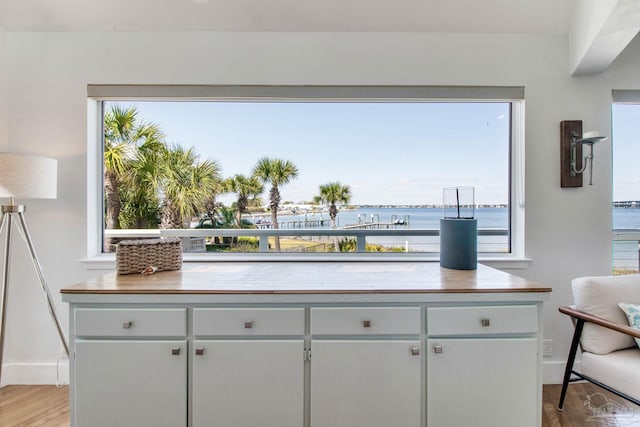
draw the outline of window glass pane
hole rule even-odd
[[[105,122],[105,249],[128,233],[116,230],[156,230],[160,228],[272,229],[274,225],[270,210],[272,181],[267,175],[250,184],[241,179],[249,181],[261,159],[280,160],[292,170],[279,182],[278,227],[294,234],[280,238],[282,251],[358,251],[358,236],[303,236],[298,229],[390,230],[366,236],[366,250],[438,252],[438,223],[442,215],[442,188],[456,186],[474,186],[478,228],[485,231],[479,240],[479,252],[510,252],[509,229],[511,104],[507,102],[315,102],[105,101],[103,107]],[[259,251],[258,236],[211,236],[189,240],[189,245],[210,251]],[[332,223],[330,197],[336,201],[337,215]],[[152,232],[135,231],[131,236],[156,235]],[[330,190],[349,190],[342,198]],[[432,230],[426,235],[411,235],[417,230]],[[240,188],[250,188],[242,201]],[[116,193],[121,206],[113,207]],[[276,242],[271,236],[268,244],[272,249]],[[317,197],[330,194],[319,203]]]
[[[613,264],[615,272],[637,272],[639,256],[638,235],[640,231],[640,171],[638,167],[638,158],[640,158],[640,143],[638,123],[640,123],[640,104],[613,104],[612,122],[613,126],[612,144],[613,148],[613,229],[624,234],[619,237],[627,240],[614,240],[613,249]]]

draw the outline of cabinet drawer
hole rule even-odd
[[[315,335],[364,335],[387,334],[420,334],[420,307],[414,307],[368,307],[356,308],[328,307],[326,308],[311,308],[311,333]]]
[[[252,308],[248,309],[238,308],[194,308],[193,313],[193,335],[198,336],[227,335],[253,336],[272,335],[294,335],[299,336],[304,335],[304,323],[305,317],[304,308]]]
[[[434,336],[477,335],[534,333],[538,331],[538,322],[537,307],[533,305],[522,305],[522,306],[446,307],[437,307],[427,308],[427,335]]]
[[[142,336],[161,337],[186,337],[186,308],[180,308],[176,309],[78,309],[74,310],[75,324],[75,335],[80,336],[92,336],[96,337],[117,336],[127,336],[138,337]]]

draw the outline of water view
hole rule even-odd
[[[336,219],[337,228],[406,229],[439,229],[439,222],[443,215],[443,208],[387,207],[360,207],[356,209],[340,211]],[[509,237],[506,233],[508,226],[508,208],[480,208],[475,211],[479,229],[490,229],[495,230],[502,235],[490,236],[479,236],[479,252],[509,252]],[[439,252],[439,236],[395,236],[391,235],[382,237],[368,237],[366,243],[388,247],[400,248],[406,251],[421,252]],[[326,211],[279,215],[278,221],[280,229],[311,228],[330,228],[329,214]],[[252,215],[254,223],[259,227],[269,227],[269,214]]]
[[[637,240],[629,240],[627,241],[614,241],[612,246],[613,260],[613,265],[614,269],[622,271],[640,271],[640,242]],[[625,230],[640,231],[640,208],[613,208],[613,230]]]
[[[337,213],[336,224],[340,230],[353,229],[356,236],[340,235],[356,242],[358,251],[384,250],[438,253],[440,247],[437,232],[442,212],[439,208],[399,207],[425,203],[442,204],[442,188],[451,185],[473,185],[483,207],[476,210],[479,230],[478,249],[481,253],[510,253],[509,210],[501,205],[509,196],[510,166],[518,164],[511,155],[510,136],[513,125],[510,102],[466,103],[186,102],[136,102],[126,106],[110,101],[104,104],[104,252],[115,251],[119,230],[182,229],[187,223],[224,229],[241,228],[245,219],[259,228],[270,228],[270,215],[258,207],[277,206],[280,229],[298,229],[290,234],[291,245],[306,251],[313,239],[324,239],[322,251],[354,251],[352,241],[342,249],[332,236],[305,237],[300,229],[330,228],[329,212],[294,209],[291,203],[280,200],[308,200],[328,206],[355,204],[361,207]],[[636,133],[628,132],[637,122],[637,111],[614,105],[614,201],[613,230],[632,230],[623,241],[614,241],[612,250],[615,269],[637,270],[640,217],[637,172],[633,159],[637,159]],[[197,250],[248,250],[267,252],[275,242],[275,250],[280,250],[280,239],[264,234],[229,235],[199,240]],[[452,122],[462,133],[445,145],[440,142],[451,139]],[[364,230],[389,229],[389,234],[372,232],[365,237],[368,247],[364,248]],[[147,129],[143,132],[122,132],[121,120],[126,120],[126,129]],[[343,167],[327,169],[336,162],[336,152]],[[117,166],[126,162],[127,174]],[[246,117],[256,118],[246,127]],[[146,135],[143,141],[134,139],[140,134]],[[424,129],[429,128],[429,138],[424,138]],[[395,149],[399,140],[403,141],[401,149]],[[207,120],[191,120],[200,115]],[[179,178],[191,175],[189,182]],[[213,127],[216,138],[209,138]],[[401,206],[383,206],[389,202]],[[135,156],[123,147],[136,151]]]
[[[395,229],[409,228],[414,229],[438,229],[443,213],[442,208],[380,207],[360,207],[352,210],[344,210],[338,213],[336,222],[339,228],[376,223]],[[440,239],[436,236],[386,236],[384,237],[369,237],[366,242],[391,247],[398,247],[406,250],[420,252],[438,252]],[[638,241],[615,241],[613,245],[613,268],[625,270],[638,269],[639,257]],[[329,228],[329,215],[325,212],[304,213],[279,215],[280,228],[300,228],[305,224],[311,227]],[[477,208],[476,215],[479,230],[508,230],[508,209],[503,207]],[[614,208],[613,213],[613,230],[640,230],[640,208]],[[490,236],[478,236],[479,253],[509,253],[509,236],[505,234]],[[258,226],[268,224],[269,214],[252,216]]]
[[[439,228],[439,221],[443,216],[442,208],[382,207],[360,207],[356,209],[341,210],[338,214],[336,221],[338,228],[360,224],[367,222],[392,223],[398,221],[407,221],[409,227],[418,229],[422,228],[435,229]],[[480,208],[475,211],[479,228],[491,228],[504,229],[508,228],[508,208]],[[329,220],[328,212],[315,212],[279,215],[280,228],[286,228],[289,222],[324,220]],[[266,221],[271,217],[267,214],[252,215],[258,222]]]

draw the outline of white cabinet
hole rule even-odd
[[[195,340],[194,347],[192,385],[192,422],[194,427],[220,426],[229,427],[303,427],[304,391],[304,363],[303,358],[304,344],[303,340],[278,340]]]
[[[118,309],[113,308],[79,308],[73,314],[75,329],[75,335],[81,337],[101,338],[113,337],[186,337],[186,330],[187,312],[186,308],[161,309],[153,308]]]
[[[536,338],[455,338],[453,339],[428,339],[427,344],[427,400],[427,426],[434,427],[466,426],[483,427],[532,427],[536,425],[537,412],[542,409],[538,406],[537,385]]]
[[[534,305],[517,305],[495,306],[486,306],[442,307],[427,307],[427,327],[429,336],[462,336],[466,335],[483,336],[503,334],[513,335],[534,334],[538,331],[538,308]]]
[[[75,371],[73,425],[80,427],[88,426],[93,427],[178,427],[187,425],[187,344],[185,340],[91,340],[77,339],[74,346],[75,358],[74,367]]]
[[[220,426],[225,427],[299,427],[304,425],[304,348],[305,308],[193,308],[193,336],[191,388],[192,392],[192,427]]]
[[[421,416],[421,344],[419,340],[314,340],[311,346],[311,427],[419,427]]]
[[[374,335],[395,335],[406,334],[419,335],[422,329],[421,314],[421,307],[320,307],[311,309],[311,335],[316,336]]]
[[[326,301],[276,300],[262,304],[233,297],[231,303],[221,303],[213,297],[200,301],[196,295],[176,301],[162,296],[147,304],[138,299],[120,304],[111,300],[101,303],[99,298],[72,304],[71,415],[72,427],[165,427],[440,427],[463,426],[486,427],[538,427],[541,419],[540,301],[508,301],[480,302],[463,298],[413,301],[403,295],[370,297],[371,301],[345,301],[342,295]]]
[[[442,427],[472,425],[476,427],[534,427],[540,423],[541,400],[539,382],[538,327],[537,306],[451,307],[427,308],[427,329],[429,337],[426,344],[427,360],[427,427]]]
[[[187,425],[187,347],[186,332],[187,308],[142,308],[128,309],[106,308],[79,308],[71,313],[74,320],[73,356],[72,413],[72,425],[79,427],[89,426],[94,427],[178,427]]]
[[[421,307],[320,307],[311,309],[311,352],[310,405],[311,427],[389,427],[419,427],[421,423],[421,408],[422,346],[419,337],[421,329]],[[398,339],[398,336],[409,336],[413,339]]]
[[[193,308],[193,335],[198,337],[205,336],[243,336],[247,337],[276,336],[303,336],[305,323],[305,309],[300,307],[293,308]]]

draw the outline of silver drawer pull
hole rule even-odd
[[[365,328],[370,328],[371,326],[371,321],[369,320],[363,320],[362,322],[362,326]]]
[[[410,351],[411,353],[411,355],[415,356],[420,355],[420,348],[416,347],[412,347]]]
[[[122,323],[122,328],[125,329],[131,329],[133,322],[131,321],[126,321]]]
[[[203,355],[205,350],[204,348],[196,348],[195,350],[195,354],[199,356]]]
[[[245,321],[244,323],[244,327],[245,329],[249,329],[253,328],[253,321]]]
[[[481,325],[484,327],[489,327],[490,325],[490,319],[488,318],[482,318],[481,321]]]
[[[180,347],[175,347],[171,349],[171,354],[174,355],[180,355],[181,349]]]
[[[438,354],[443,352],[443,348],[442,345],[438,344],[437,344],[433,346],[434,352]]]

